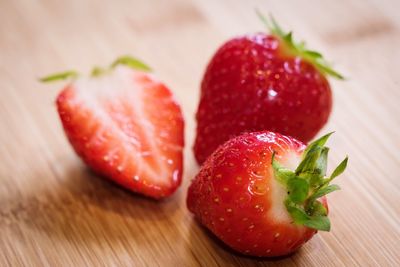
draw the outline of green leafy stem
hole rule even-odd
[[[330,231],[330,223],[326,208],[318,199],[328,194],[341,188],[337,185],[329,183],[345,171],[348,160],[348,156],[337,166],[330,176],[326,177],[327,165],[327,161],[329,148],[324,145],[332,133],[329,133],[308,145],[303,153],[302,160],[294,171],[284,167],[275,160],[275,151],[272,156],[272,165],[276,179],[287,188],[288,195],[284,203],[289,213],[296,224],[303,225],[317,230]]]
[[[338,79],[343,80],[344,76],[339,73],[332,68],[330,63],[329,63],[323,58],[322,54],[316,51],[307,49],[305,42],[296,43],[293,39],[292,32],[285,32],[278,24],[271,14],[269,21],[260,11],[256,9],[256,12],[261,21],[265,24],[272,34],[278,37],[285,42],[290,52],[295,55],[303,58],[314,65],[318,69],[323,73],[331,76]]]
[[[97,66],[92,69],[91,74],[92,77],[97,77],[105,74],[111,71],[116,67],[122,65],[126,66],[133,69],[148,72],[152,69],[146,64],[136,58],[126,55],[127,56],[122,56],[116,59],[109,67],[105,68],[97,67]],[[73,70],[63,72],[59,73],[53,74],[39,79],[42,82],[50,82],[71,79],[69,80],[74,80],[79,77],[79,73]]]

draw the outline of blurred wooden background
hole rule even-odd
[[[400,1],[365,0],[241,1],[170,0],[144,1],[101,1],[0,0],[0,266],[253,266],[400,266],[400,71]],[[206,64],[219,45],[234,35],[265,30],[253,11],[255,7],[276,17],[285,28],[294,30],[296,38],[307,40],[310,47],[320,50],[349,78],[346,82],[332,81],[335,100],[334,109],[329,123],[323,131],[337,131],[331,140],[331,166],[348,154],[351,158],[347,172],[337,180],[344,190],[330,195],[332,233],[320,233],[297,253],[289,257],[272,260],[260,260],[237,255],[226,249],[193,220],[185,205],[186,188],[198,169],[194,161],[191,148],[194,135],[194,116],[199,94],[199,83]],[[74,68],[87,73],[94,64],[106,65],[121,54],[133,54],[153,66],[158,76],[175,92],[183,107],[186,123],[185,175],[183,185],[173,197],[159,203],[130,193],[92,174],[73,153],[64,136],[53,102],[63,84],[43,85],[36,81],[40,75]]]

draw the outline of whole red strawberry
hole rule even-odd
[[[319,230],[330,231],[330,223],[327,215],[328,211],[325,195],[340,188],[336,185],[329,185],[330,181],[343,172],[347,164],[347,158],[336,168],[330,177],[326,177],[326,169],[328,150],[324,145],[330,134],[324,136],[311,144],[306,148],[304,144],[290,137],[271,132],[258,132],[256,133],[246,133],[230,140],[218,148],[205,162],[189,188],[187,202],[189,210],[194,213],[197,219],[225,243],[236,251],[253,256],[276,256],[287,255],[300,247],[307,241]]]
[[[318,132],[327,121],[331,111],[332,103],[332,93],[325,75],[329,75],[342,79],[340,75],[328,67],[326,63],[318,52],[307,50],[303,43],[297,44],[293,42],[291,32],[285,34],[272,18],[271,34],[260,33],[234,38],[225,43],[216,53],[211,60],[206,70],[201,86],[201,96],[196,116],[197,122],[197,134],[194,146],[194,151],[197,161],[201,163],[220,145],[232,137],[242,133],[266,130],[277,132],[294,137],[304,142],[310,141]]]
[[[55,75],[42,79],[44,82],[72,77],[76,78],[62,90],[56,101],[59,114],[66,134],[73,148],[89,167],[98,173],[133,191],[157,199],[171,195],[181,183],[183,159],[182,152],[184,141],[183,133],[184,123],[180,108],[169,89],[148,72],[149,68],[142,63],[130,57],[121,57],[109,69],[103,70],[95,67],[91,77],[77,77],[76,72],[68,72]]]

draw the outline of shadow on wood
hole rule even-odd
[[[288,256],[270,258],[264,257],[259,257],[247,256],[239,253],[234,250],[228,246],[215,236],[211,231],[204,227],[198,222],[193,218],[190,229],[190,241],[192,245],[193,249],[205,247],[209,250],[213,250],[210,253],[218,256],[217,263],[222,261],[226,263],[226,265],[233,266],[250,264],[255,265],[265,266],[265,264],[269,265],[286,266],[290,266],[295,264],[297,258],[302,256],[303,253],[301,249],[294,253]],[[201,263],[206,265],[207,261]],[[200,252],[195,253],[199,254]]]
[[[97,176],[81,165],[63,172],[62,176],[55,174],[57,181],[41,191],[32,191],[29,195],[25,195],[3,200],[0,206],[0,227],[9,227],[26,225],[33,231],[49,237],[65,240],[75,243],[82,242],[86,244],[92,242],[100,242],[104,239],[108,242],[118,241],[122,236],[126,240],[147,241],[152,238],[153,233],[149,232],[149,223],[154,227],[168,227],[179,205],[177,199],[181,193],[180,189],[170,198],[160,201],[153,200],[130,192],[101,177]],[[173,240],[176,235],[173,231],[166,231],[166,238]],[[44,179],[38,176],[36,180],[38,184]]]

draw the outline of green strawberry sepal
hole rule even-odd
[[[303,153],[302,160],[294,171],[281,166],[275,159],[275,151],[272,156],[272,165],[276,179],[287,188],[288,194],[284,203],[288,212],[296,224],[301,225],[318,230],[326,231],[330,231],[330,223],[326,209],[318,199],[327,194],[340,189],[338,185],[329,183],[344,171],[347,165],[348,157],[345,158],[335,169],[329,177],[326,176],[327,160],[329,148],[324,146],[327,140],[332,133],[329,133],[308,145]]]
[[[287,32],[283,31],[274,18],[271,15],[269,21],[260,11],[256,9],[256,12],[261,21],[265,24],[268,29],[270,30],[271,34],[276,36],[286,44],[289,53],[302,58],[306,60],[312,64],[320,71],[324,74],[328,75],[340,80],[345,80],[344,76],[339,73],[332,68],[331,64],[324,59],[321,53],[313,50],[309,50],[306,46],[305,42],[296,43],[293,39],[291,31]]]
[[[95,66],[91,72],[91,77],[98,77],[111,71],[116,67],[122,65],[126,66],[132,69],[147,72],[151,72],[152,70],[148,65],[137,59],[128,55],[122,56],[116,59],[109,67],[105,68]],[[48,76],[38,79],[42,82],[51,82],[63,80],[74,80],[78,78],[80,74],[73,70],[52,74]]]

